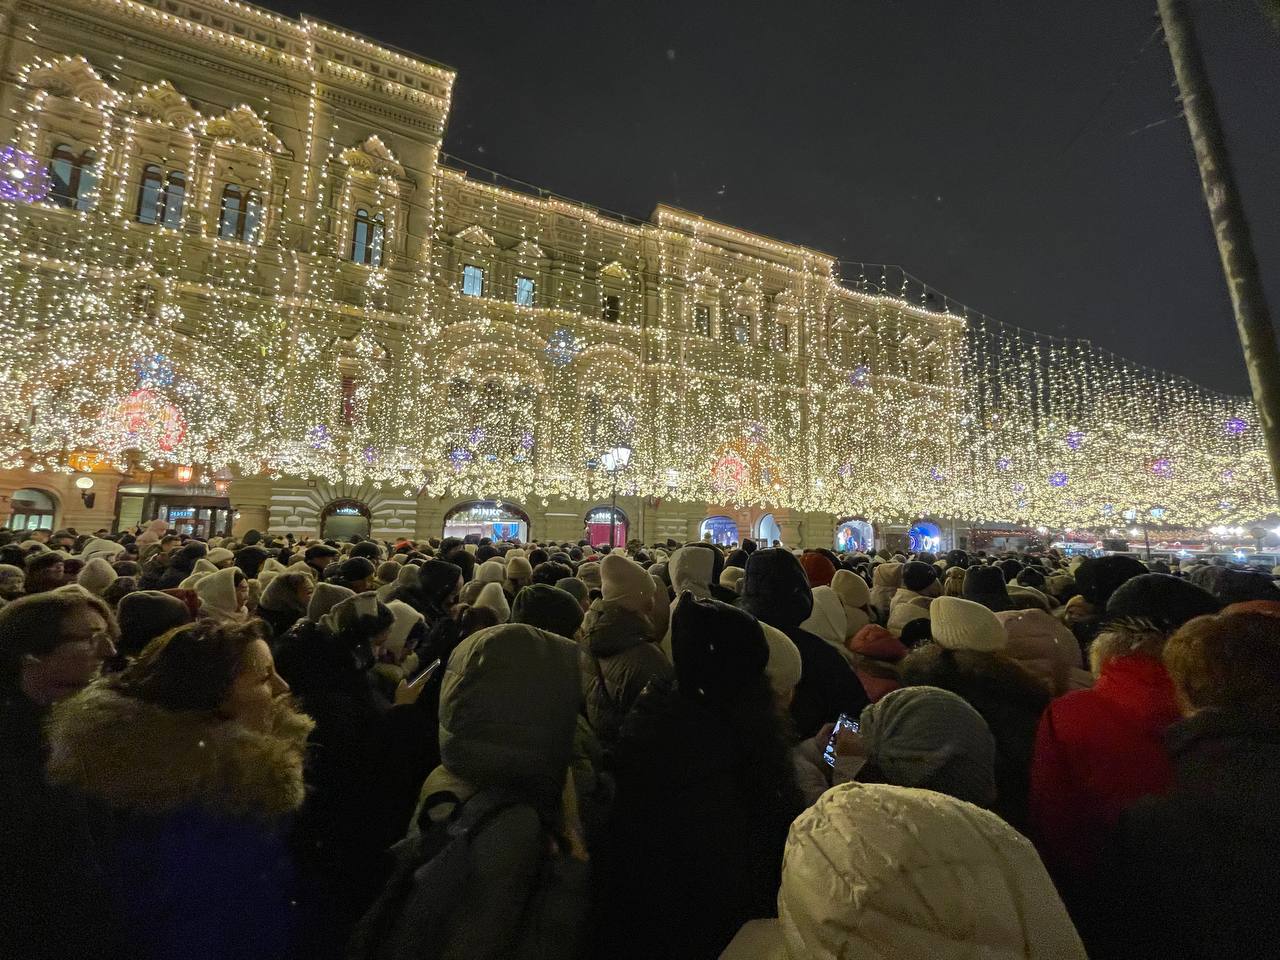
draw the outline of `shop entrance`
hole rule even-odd
[[[321,539],[345,540],[354,536],[365,537],[369,536],[371,525],[371,512],[366,504],[359,501],[348,499],[341,499],[330,502],[321,512]]]
[[[530,521],[528,515],[519,507],[504,501],[492,500],[477,500],[458,504],[447,513],[444,520],[443,536],[475,541],[480,539],[528,541],[530,534]]]

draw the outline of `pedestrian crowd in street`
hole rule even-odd
[[[1130,554],[1071,559],[1054,551],[866,554],[691,542],[610,547],[554,542],[303,540],[255,531],[206,541],[177,535],[159,520],[128,533],[0,532],[0,954],[31,958],[129,957],[138,960],[716,959],[815,958],[1274,958],[1280,938],[1280,573],[1218,562],[1145,563]]]

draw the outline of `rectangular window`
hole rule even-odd
[[[484,281],[485,271],[477,265],[467,264],[463,266],[462,287],[463,296],[480,297],[484,295]]]
[[[517,305],[530,307],[534,306],[535,290],[535,283],[533,279],[525,276],[517,276],[515,284],[515,301]]]
[[[695,332],[704,337],[711,337],[711,309],[709,305],[705,304],[696,304],[694,307],[694,326]]]
[[[740,345],[748,345],[750,342],[750,329],[751,319],[748,314],[738,313],[734,315],[731,327],[731,337],[734,342]]]
[[[620,298],[616,295],[606,295],[603,299],[603,305],[602,316],[605,321],[611,323],[618,323],[620,319],[621,307]]]
[[[177,228],[181,226],[182,215],[184,206],[186,182],[184,172],[175,170],[169,173],[163,204],[163,226],[171,228]]]

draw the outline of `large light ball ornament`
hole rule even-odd
[[[149,389],[141,388],[130,393],[109,404],[100,417],[99,424],[104,434],[103,439],[108,449],[127,449],[132,448],[155,449],[165,453],[172,452],[184,439],[187,429],[185,418],[180,410]]]
[[[582,349],[572,331],[564,327],[556,329],[548,339],[545,348],[545,353],[550,362],[556,366],[564,366],[570,363]]]

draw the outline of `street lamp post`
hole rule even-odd
[[[617,510],[616,506],[618,489],[618,474],[628,466],[632,453],[632,448],[624,444],[610,448],[601,457],[602,466],[612,475],[612,492],[610,522],[610,548],[615,548],[617,517]]]

